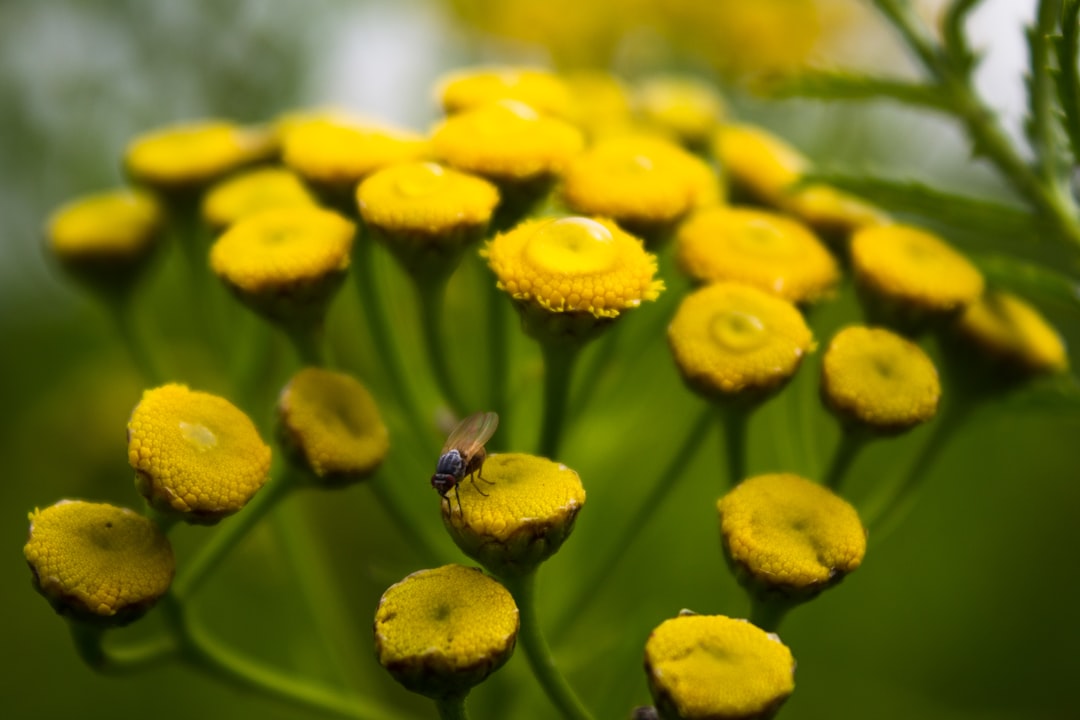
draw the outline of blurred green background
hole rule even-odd
[[[121,183],[119,158],[129,137],[158,125],[212,115],[256,122],[301,106],[341,105],[424,129],[434,116],[431,85],[444,70],[476,62],[554,60],[567,67],[607,62],[629,73],[679,69],[734,79],[774,58],[737,23],[743,42],[762,51],[752,58],[733,41],[710,56],[707,34],[678,43],[679,27],[639,22],[629,29],[584,8],[549,27],[530,3],[424,2],[281,1],[0,2],[0,363],[0,395],[9,411],[0,416],[0,573],[5,589],[0,599],[0,714],[4,717],[160,718],[313,717],[310,713],[236,691],[188,669],[165,666],[126,678],[97,677],[76,659],[64,624],[32,589],[22,552],[29,510],[69,496],[136,506],[123,431],[141,385],[100,306],[63,281],[42,253],[40,230],[50,210],[72,196]],[[983,409],[943,453],[913,514],[897,533],[871,548],[864,566],[837,588],[792,614],[780,632],[798,660],[797,690],[781,714],[790,720],[853,718],[1080,718],[1075,686],[1080,625],[1074,618],[1080,489],[1080,413],[1066,405],[1020,398]],[[625,559],[581,611],[573,632],[552,641],[561,667],[599,718],[616,718],[648,700],[640,653],[650,628],[682,609],[742,616],[748,605],[721,560],[714,504],[720,492],[719,438],[710,436],[681,483],[627,548]],[[589,407],[570,427],[563,460],[581,474],[589,496],[572,540],[540,573],[541,608],[554,617],[590,578],[596,561],[679,444],[701,406],[679,383],[663,342],[646,334],[661,327],[684,284],[671,277],[664,301],[626,318],[625,348],[646,347],[602,378]],[[950,126],[887,106],[859,107],[765,102],[734,93],[734,111],[772,127],[827,167],[913,176],[975,194],[1001,195],[1002,185],[990,172],[970,162],[964,142]],[[371,623],[378,598],[387,586],[422,566],[415,548],[380,512],[368,487],[296,499],[313,527],[317,560],[339,579],[357,673],[347,684],[401,708],[401,717],[433,717],[434,708],[395,685],[372,658]],[[198,613],[230,643],[299,675],[328,676],[290,561],[271,528],[261,528],[229,560],[198,601]],[[787,67],[824,49],[876,66],[907,67],[886,32],[851,3],[772,1],[793,18],[813,10],[815,40],[778,64]],[[816,407],[801,439],[814,450],[797,468],[788,420],[775,403],[756,415],[751,426],[750,471],[793,470],[817,474],[838,436],[833,419]],[[151,288],[139,321],[168,353],[177,379],[220,392],[221,376],[188,334],[194,322],[183,302]],[[475,718],[552,717],[520,655],[470,696]],[[408,457],[398,462],[392,487],[449,559],[463,560],[439,525],[438,498],[427,485],[438,445],[428,459]],[[875,483],[894,479],[927,437],[925,428],[890,443],[877,443],[858,461],[849,491],[856,501]],[[348,340],[360,320],[348,288],[330,316],[341,358],[382,396],[377,351]],[[850,289],[814,318],[819,341],[858,315]],[[1061,301],[1042,307],[1073,347],[1080,347],[1080,306]],[[507,446],[530,440],[538,401],[525,389]],[[514,346],[520,377],[537,379],[540,367],[532,343],[520,338]],[[180,564],[211,530],[182,527],[173,532]],[[813,395],[820,355],[811,358],[789,391]],[[387,284],[400,290],[400,321],[407,322],[412,297],[387,264]],[[424,375],[415,337],[401,337],[417,375]],[[675,2],[668,9],[691,19],[708,3]],[[137,636],[154,631],[154,615],[124,633]],[[951,239],[970,249],[985,240],[959,234]],[[1048,257],[1046,248],[1021,246],[1024,256]],[[457,349],[468,361],[469,338]]]

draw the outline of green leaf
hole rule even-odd
[[[945,51],[950,61],[964,77],[970,75],[980,58],[970,47],[964,28],[964,23],[972,10],[978,5],[981,0],[955,0],[946,8],[942,26]]]
[[[1033,378],[1001,398],[999,407],[1009,412],[1075,412],[1080,410],[1080,382],[1072,373],[1060,373],[1043,377]]]
[[[840,71],[808,71],[797,75],[773,77],[760,81],[759,90],[772,97],[802,97],[829,100],[845,100],[862,101],[890,99],[909,106],[941,112],[951,112],[950,98],[936,85]]]
[[[969,253],[969,257],[977,266],[991,284],[1011,290],[1043,306],[1055,305],[1072,312],[1080,311],[1080,283],[1056,269],[1037,263],[1001,254],[985,254]]]
[[[1025,78],[1029,100],[1028,109],[1024,124],[1024,129],[1035,155],[1041,176],[1045,183],[1058,186],[1062,194],[1068,193],[1068,172],[1071,162],[1066,150],[1059,117],[1051,59],[1052,38],[1056,25],[1058,0],[1039,0],[1036,24],[1026,29],[1029,57],[1029,68]]]
[[[1074,163],[1080,163],[1080,70],[1078,70],[1078,58],[1080,58],[1080,0],[1063,0],[1061,16],[1061,33],[1052,39],[1057,68],[1052,76],[1058,100],[1063,113],[1063,124],[1071,147]]]

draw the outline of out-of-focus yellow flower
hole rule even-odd
[[[683,270],[699,281],[712,282],[729,280],[749,284],[796,303],[813,302],[829,294],[839,280],[840,274],[836,261],[809,229],[797,221],[770,212],[744,208],[716,207],[698,211],[680,226],[677,236],[678,261]]]
[[[932,361],[918,345],[886,329],[850,326],[835,334],[824,355],[822,367],[822,392],[829,406],[843,417],[883,432],[899,432],[931,419],[936,413],[941,391],[940,381]]]
[[[571,115],[572,102],[569,90],[561,78],[548,70],[534,68],[508,67],[479,67],[458,69],[444,76],[437,84],[436,94],[443,109],[448,115],[475,108],[502,100],[510,100],[523,103],[542,113],[566,118]]]
[[[240,219],[263,210],[287,207],[310,207],[316,205],[315,200],[296,174],[286,169],[268,167],[253,169],[236,175],[221,182],[210,189],[202,202],[202,215],[205,222],[219,233]]]
[[[519,626],[518,609],[510,593],[499,583],[479,570],[458,565],[447,565],[439,568],[415,572],[383,593],[376,612],[374,625],[376,657],[395,679],[411,691],[433,698],[462,696],[505,663],[513,653]]]
[[[296,373],[282,391],[277,406],[281,444],[302,466],[313,474],[319,483],[329,486],[341,486],[361,480],[373,473],[385,458],[389,450],[389,436],[372,395],[362,384],[348,375],[310,366]]]
[[[645,645],[645,667],[652,695],[662,717],[681,720],[747,720],[771,717],[794,691],[795,662],[790,651],[775,634],[767,633],[748,622],[723,616],[710,616],[685,613],[678,617],[666,620],[652,631]]]
[[[834,584],[860,566],[866,550],[866,532],[854,508],[841,497],[819,484],[793,474],[769,474],[745,480],[719,500],[717,505],[725,550],[742,581],[756,590],[777,590],[791,596],[809,597]]]
[[[191,390],[180,384],[169,384],[144,392],[128,423],[128,459],[136,474],[136,487],[156,510],[178,516],[189,523],[212,524],[240,510],[265,483],[269,472],[271,452],[246,414],[221,397]]]
[[[63,500],[53,506],[30,513],[30,532],[23,552],[33,572],[34,585],[59,613],[79,620],[114,626],[126,624],[141,616],[169,589],[176,565],[170,542],[152,521],[128,509],[105,504],[68,500]]]
[[[127,171],[135,181],[167,193],[178,191],[200,189],[245,165],[268,159],[277,151],[277,142],[272,130],[265,128],[246,128],[227,121],[215,120],[205,120],[165,127],[137,137],[128,145],[124,160]]]
[[[632,104],[636,112],[647,126],[669,134],[683,144],[691,148],[705,148],[725,115],[724,104],[715,87],[703,81],[689,77],[669,75],[648,77],[637,87]]]
[[[482,466],[482,479],[467,479],[457,485],[459,503],[441,499],[444,524],[461,550],[498,576],[526,573],[555,553],[571,533],[577,515],[585,501],[585,491],[577,473],[561,463],[530,455],[511,453],[489,455]]]
[[[576,213],[612,218],[629,232],[651,238],[670,228],[693,208],[716,203],[720,195],[718,180],[709,166],[674,143],[657,137],[639,134],[614,137],[601,141],[571,162],[563,178],[562,193],[567,205]]]
[[[572,101],[572,119],[591,138],[603,137],[615,133],[621,133],[633,125],[630,93],[626,85],[617,77],[610,73],[599,71],[578,71],[562,75],[563,79],[570,93]]]
[[[697,392],[712,398],[725,398],[745,394],[756,397],[778,388],[795,373],[804,355],[814,348],[813,336],[801,314],[793,304],[752,286],[729,282],[718,282],[699,289],[684,298],[668,330],[668,340],[678,368],[686,383]]]
[[[1012,294],[999,291],[988,291],[979,299],[967,306],[957,323],[956,328],[959,333],[992,356],[1023,372],[1032,374],[1062,372],[1068,368],[1068,359],[1064,343],[1057,332],[1033,306]]]

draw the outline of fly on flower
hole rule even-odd
[[[453,488],[461,514],[461,506],[458,486],[467,476],[475,483],[475,478],[483,479],[480,473],[486,454],[484,445],[494,433],[498,425],[498,415],[494,412],[479,412],[465,418],[452,431],[442,449],[435,473],[431,479],[431,484],[439,493],[443,499],[447,499],[448,492]]]

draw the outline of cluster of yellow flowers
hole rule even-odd
[[[540,344],[546,371],[539,454],[500,453],[455,478],[455,502],[441,498],[442,522],[458,547],[488,572],[452,565],[413,573],[385,592],[374,617],[378,660],[407,688],[435,699],[447,717],[473,687],[509,660],[519,633],[535,674],[565,717],[589,717],[547,655],[532,596],[536,571],[568,538],[587,495],[578,474],[558,461],[571,371],[579,350],[625,315],[667,290],[659,268],[677,267],[695,287],[681,298],[666,332],[672,358],[687,387],[718,409],[727,432],[731,488],[716,502],[724,556],[752,599],[751,622],[689,612],[661,623],[646,643],[644,667],[661,718],[754,718],[772,715],[794,690],[792,653],[773,633],[786,611],[833,586],[863,562],[868,537],[864,521],[839,492],[844,471],[863,440],[899,433],[935,417],[943,390],[937,368],[916,338],[928,330],[959,338],[1022,373],[1061,371],[1068,361],[1061,341],[1033,307],[1013,295],[986,287],[978,269],[943,240],[830,187],[803,183],[812,163],[767,130],[725,120],[723,102],[707,85],[681,78],[651,79],[635,89],[608,75],[564,77],[536,69],[484,68],[454,73],[438,89],[445,116],[428,135],[331,112],[294,113],[263,129],[216,121],[167,128],[131,142],[124,163],[137,188],[82,199],[55,212],[47,231],[50,250],[75,278],[126,303],[166,227],[201,223],[217,236],[210,248],[182,238],[238,299],[292,339],[303,364],[277,398],[277,441],[295,475],[270,480],[270,487],[346,485],[371,476],[390,451],[389,434],[372,394],[355,377],[327,369],[320,343],[327,309],[350,270],[370,272],[365,255],[377,241],[415,281],[434,375],[452,412],[467,410],[439,348],[442,291],[466,251],[480,250],[496,286],[521,314],[525,331]],[[228,400],[174,383],[147,389],[128,423],[128,451],[136,485],[150,507],[147,517],[113,506],[67,501],[33,513],[26,551],[38,589],[62,612],[82,621],[130,622],[169,591],[175,561],[165,533],[174,520],[211,525],[243,509],[269,480],[272,455],[255,422]],[[849,267],[871,324],[850,324],[828,339],[822,364],[821,397],[842,421],[845,440],[823,482],[784,473],[745,478],[743,439],[749,414],[783,389],[818,343],[808,319],[815,305],[832,298],[843,278]],[[482,447],[450,450],[483,459]],[[434,419],[424,414],[417,423],[431,435]]]

